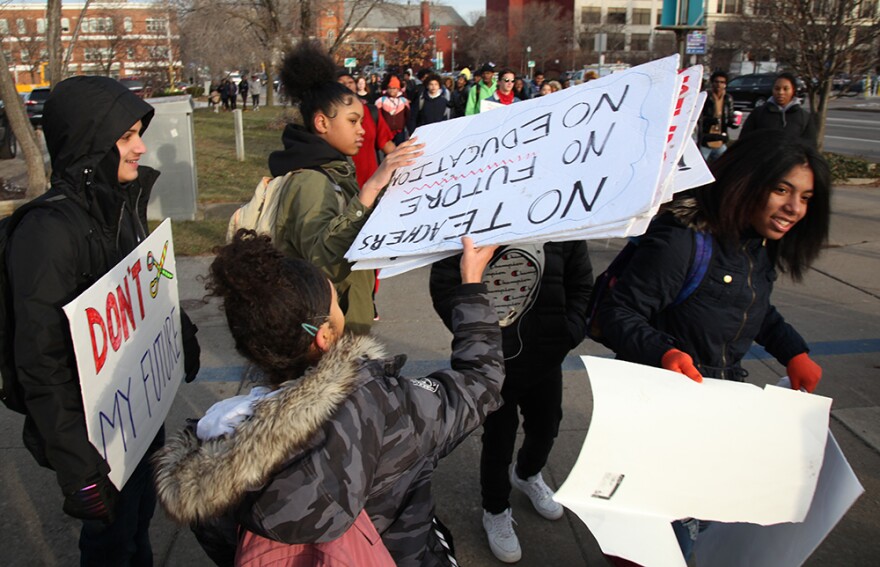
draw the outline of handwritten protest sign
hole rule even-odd
[[[762,389],[750,384],[708,379],[700,385],[678,374],[661,369],[595,357],[581,357],[588,371],[595,404],[589,431],[576,464],[554,497],[586,522],[604,552],[644,565],[664,567],[686,567],[670,523],[674,520],[691,517],[718,522],[745,522],[765,526],[804,521],[810,536],[802,539],[789,532],[785,540],[799,548],[791,556],[808,556],[862,491],[849,475],[826,470],[828,423],[831,399],[773,386]],[[773,548],[756,545],[728,545],[729,537],[742,544],[744,539],[742,530],[722,530],[712,541],[734,555],[730,565],[798,565],[778,562]],[[775,528],[765,533],[781,535]]]
[[[471,235],[476,244],[504,244],[626,236],[644,225],[639,220],[653,215],[665,190],[674,171],[663,170],[671,147],[673,158],[681,156],[687,143],[687,128],[697,100],[692,89],[682,89],[682,82],[699,71],[678,75],[676,55],[546,96],[501,107],[485,113],[421,127],[415,134],[426,146],[424,155],[412,166],[396,171],[384,196],[345,256],[359,269],[383,268],[383,274],[399,273],[460,249],[460,236]]]
[[[117,488],[121,489],[145,453],[168,413],[183,375],[183,355],[176,267],[170,220],[166,220],[140,245],[104,276],[64,308],[69,321],[77,363],[88,432],[90,441],[111,466],[110,479]]]

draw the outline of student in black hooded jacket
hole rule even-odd
[[[52,187],[41,199],[52,200],[52,205],[34,208],[21,215],[7,248],[8,272],[14,309],[14,355],[18,381],[26,408],[23,442],[40,465],[54,470],[64,498],[63,511],[84,521],[80,537],[81,565],[152,565],[152,557],[148,531],[156,500],[148,456],[163,443],[164,433],[161,429],[147,454],[119,493],[107,477],[110,467],[88,439],[77,368],[67,320],[61,308],[94,283],[147,237],[146,206],[158,172],[138,163],[146,148],[140,138],[153,116],[154,108],[111,78],[79,76],[58,83],[45,104],[43,128],[52,163]],[[185,365],[188,382],[198,370],[198,345],[193,324],[182,313]]]

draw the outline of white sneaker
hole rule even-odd
[[[504,563],[515,563],[521,559],[521,548],[513,527],[512,509],[508,508],[500,514],[492,514],[483,509],[482,525],[486,532],[490,548],[495,557]]]
[[[563,506],[553,500],[554,493],[546,484],[543,480],[540,472],[533,476],[526,479],[520,479],[515,471],[515,464],[510,468],[510,478],[512,486],[524,493],[529,498],[537,512],[543,517],[549,520],[556,520],[562,518],[564,511]]]

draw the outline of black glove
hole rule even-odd
[[[96,482],[66,495],[63,506],[63,511],[70,516],[85,520],[101,520],[108,524],[114,521],[114,509],[119,493],[107,477],[102,477]]]
[[[181,310],[182,342],[183,342],[184,360],[185,382],[190,383],[195,379],[200,368],[200,346],[196,337],[199,328],[194,324],[186,313]]]

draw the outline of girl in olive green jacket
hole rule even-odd
[[[287,125],[283,134],[284,149],[270,154],[269,165],[273,177],[299,170],[290,180],[282,193],[275,233],[277,246],[289,256],[305,259],[322,269],[336,286],[347,327],[356,334],[368,334],[374,318],[372,294],[376,277],[372,270],[354,271],[344,256],[372,211],[378,197],[398,167],[412,165],[424,147],[412,140],[401,145],[384,160],[372,177],[359,188],[351,158],[364,145],[363,106],[353,93],[335,80],[335,65],[325,51],[315,44],[303,42],[288,53],[282,65],[281,79],[289,96],[299,107],[303,123]]]

